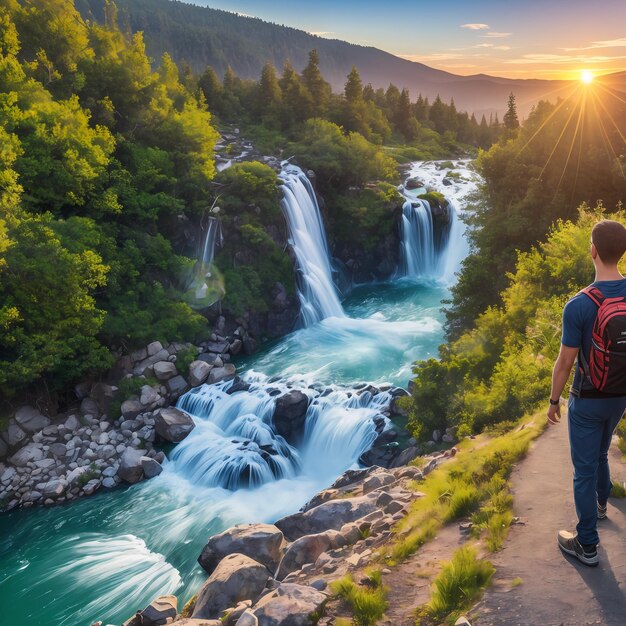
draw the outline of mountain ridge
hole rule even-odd
[[[315,47],[319,51],[321,71],[336,92],[342,91],[347,76],[353,65],[357,67],[364,84],[371,83],[374,88],[387,88],[391,82],[400,88],[407,87],[413,100],[420,94],[432,100],[438,95],[445,101],[454,100],[458,109],[479,115],[505,112],[509,92],[516,95],[519,115],[525,117],[536,102],[545,97],[566,96],[576,87],[577,81],[505,78],[483,74],[460,76],[400,57],[375,47],[321,37],[293,27],[268,22],[262,19],[213,8],[205,4],[182,2],[178,0],[117,0],[120,27],[133,32],[144,31],[148,53],[157,60],[166,51],[178,62],[186,61],[198,73],[210,64],[220,76],[230,64],[238,76],[245,79],[258,79],[264,62],[272,62],[280,71],[285,60],[289,59],[297,71],[302,71],[308,60],[308,52]],[[75,0],[77,7],[84,17],[104,21],[104,0]]]

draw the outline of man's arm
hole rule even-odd
[[[552,384],[550,398],[552,400],[558,400],[561,395],[569,377],[579,349],[561,344],[560,352],[554,366],[552,374]],[[554,424],[560,422],[560,404],[554,405],[551,404],[548,411],[547,415],[549,423]]]

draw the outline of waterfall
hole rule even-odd
[[[202,269],[208,272],[213,261],[215,251],[215,247],[217,242],[221,243],[222,241],[220,226],[218,220],[214,217],[209,217],[208,220],[207,228],[199,259]]]
[[[337,289],[333,282],[329,251],[321,214],[312,185],[300,168],[288,164],[282,171],[280,177],[283,183],[281,187],[284,195],[281,205],[287,221],[291,244],[297,259],[299,282],[298,293],[301,305],[301,313],[304,325],[309,326],[329,317],[345,317]]]
[[[456,241],[459,235],[459,221],[454,207],[448,202],[446,208],[447,216],[442,219],[433,217],[433,211],[428,201],[416,198],[411,198],[406,200],[403,206],[401,223],[402,239],[400,246],[400,264],[398,273],[400,277],[435,279],[449,279],[450,267],[448,260],[451,241]]]
[[[212,275],[212,266],[216,246],[222,244],[223,238],[220,223],[216,217],[208,217],[205,233],[197,253],[197,263],[189,275],[188,284],[188,303],[195,308],[203,308],[210,305],[223,295],[222,285],[219,279]],[[220,210],[216,208],[215,212]]]
[[[389,421],[382,413],[392,399],[388,392],[371,393],[365,390],[358,395],[353,390],[337,386],[329,386],[325,390],[312,388],[306,380],[291,378],[276,381],[256,372],[248,372],[243,378],[250,386],[247,391],[232,391],[233,381],[197,387],[180,398],[177,406],[192,415],[197,427],[173,451],[163,474],[173,473],[197,486],[232,490],[257,487],[281,479],[292,479],[303,476],[317,480],[331,480],[356,462],[362,453],[370,448],[381,429]],[[296,449],[275,431],[273,417],[277,397],[296,388],[309,397],[309,405],[305,416],[304,437],[300,449]]]

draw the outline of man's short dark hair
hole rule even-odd
[[[626,251],[626,229],[621,223],[611,220],[600,220],[592,229],[591,239],[596,249],[601,260],[605,263],[617,263]]]

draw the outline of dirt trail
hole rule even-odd
[[[513,525],[503,550],[490,558],[497,570],[494,583],[471,613],[470,620],[474,626],[582,626],[594,624],[606,626],[624,626],[626,622],[626,500],[609,499],[608,518],[598,523],[601,544],[599,548],[600,564],[596,569],[584,566],[575,559],[562,554],[557,545],[556,537],[559,529],[574,530],[577,521],[572,497],[572,468],[569,454],[567,419],[565,415],[560,425],[549,428],[533,445],[526,458],[514,469],[511,479],[513,484],[515,514],[525,523]],[[625,481],[626,467],[614,443],[609,456],[613,480]],[[511,581],[517,577],[522,579],[520,586],[512,586]]]

